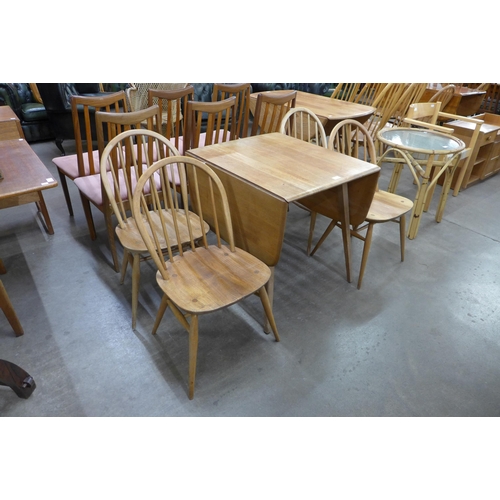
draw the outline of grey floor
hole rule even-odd
[[[102,214],[94,212],[99,233],[97,241],[90,241],[77,190],[69,183],[76,216],[69,217],[60,187],[44,192],[55,231],[53,237],[46,234],[37,218],[34,203],[0,211],[0,254],[9,272],[1,277],[24,327],[25,335],[16,339],[5,317],[0,313],[0,357],[20,365],[32,375],[38,387],[27,401],[18,398],[8,387],[0,387],[0,416],[25,416],[500,416],[500,222],[500,174],[449,199],[442,223],[434,222],[435,200],[423,218],[417,239],[407,241],[405,263],[399,261],[397,225],[389,223],[376,228],[362,290],[355,289],[362,242],[353,239],[354,283],[346,283],[340,233],[333,233],[313,258],[304,253],[310,216],[295,205],[290,208],[281,261],[276,270],[275,315],[282,341],[278,343],[262,332],[260,303],[253,296],[242,304],[201,319],[195,400],[187,398],[187,334],[168,312],[156,336],[150,334],[160,297],[152,264],[143,264],[137,329],[130,328],[130,273],[123,286],[111,267]],[[50,159],[60,154],[52,141],[32,145],[56,179],[58,174]],[[403,178],[400,193],[413,198],[415,189],[409,177]],[[387,187],[388,174],[384,169],[380,187]]]

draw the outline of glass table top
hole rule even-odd
[[[465,144],[461,140],[443,133],[425,130],[406,128],[397,128],[384,130],[379,133],[379,140],[394,147],[401,147],[413,151],[430,151],[441,154],[456,152],[465,148]]]

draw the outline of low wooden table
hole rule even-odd
[[[41,213],[47,232],[52,235],[54,232],[48,211],[42,194],[43,190],[56,187],[58,183],[52,178],[51,174],[26,141],[20,138],[8,140],[0,140],[0,191],[0,209],[12,207],[34,202]]]
[[[366,122],[375,111],[373,107],[331,98],[307,92],[297,91],[296,107],[305,107],[317,115],[325,128],[326,135],[329,135],[335,126],[341,121],[345,119],[353,119],[361,123]],[[258,93],[288,93],[292,90],[276,90],[278,91],[257,92],[250,95],[250,109],[253,115],[255,112],[256,101]]]
[[[332,190],[332,203],[339,203],[343,208],[342,226],[344,233],[347,280],[351,281],[351,268],[348,183],[356,179],[379,175],[380,170],[378,166],[339,153],[280,133],[270,133],[208,146],[187,151],[187,155],[205,162],[217,173],[225,187],[229,201],[235,241],[236,245],[257,257],[271,268],[272,274],[268,287],[271,303],[273,295],[274,269],[280,258],[288,210],[288,204],[319,192]]]
[[[0,106],[0,140],[6,140],[20,138],[25,138],[19,119],[12,109],[8,106]]]

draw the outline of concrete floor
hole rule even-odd
[[[187,334],[168,312],[156,336],[150,334],[160,297],[150,262],[143,265],[137,330],[131,330],[130,273],[123,286],[111,267],[102,214],[94,212],[100,237],[91,242],[76,188],[69,183],[76,216],[69,218],[61,187],[44,192],[56,234],[47,236],[36,215],[34,203],[0,211],[0,254],[9,272],[2,278],[26,333],[17,339],[4,316],[0,313],[0,357],[20,365],[33,376],[38,387],[27,401],[18,398],[8,387],[0,387],[0,416],[500,416],[500,222],[500,174],[449,199],[442,223],[434,222],[436,199],[423,219],[417,239],[407,242],[405,263],[399,261],[397,224],[386,224],[376,228],[362,290],[355,289],[362,242],[353,239],[354,283],[346,283],[340,232],[332,234],[313,258],[305,256],[309,214],[293,205],[290,209],[281,261],[276,270],[275,315],[281,337],[280,344],[261,332],[262,313],[257,297],[248,298],[242,305],[201,318],[195,399],[187,399]],[[54,143],[48,142],[31,145],[58,180],[52,158],[60,154]],[[409,176],[403,179],[399,193],[413,198],[415,189]],[[387,187],[388,173],[382,172],[381,187]],[[72,143],[65,143],[66,152],[72,153]]]

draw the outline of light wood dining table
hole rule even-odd
[[[296,103],[296,107],[304,107],[316,114],[324,126],[326,134],[329,135],[332,129],[341,121],[347,119],[353,119],[361,123],[366,122],[375,111],[374,107],[364,105],[345,101],[302,91],[297,91]],[[254,116],[257,97],[258,93],[270,93],[277,94],[288,93],[292,90],[276,90],[274,91],[258,92],[250,94],[250,110]]]
[[[351,263],[348,186],[351,181],[363,178],[373,184],[373,177],[378,178],[380,170],[379,166],[279,133],[270,133],[226,142],[189,150],[185,153],[206,163],[217,173],[225,187],[230,205],[235,244],[260,259],[270,267],[272,272],[268,287],[271,303],[274,295],[274,268],[278,264],[283,243],[289,203],[300,200],[317,193],[332,191],[332,203],[340,203],[343,209],[344,246],[347,280],[351,282]]]

